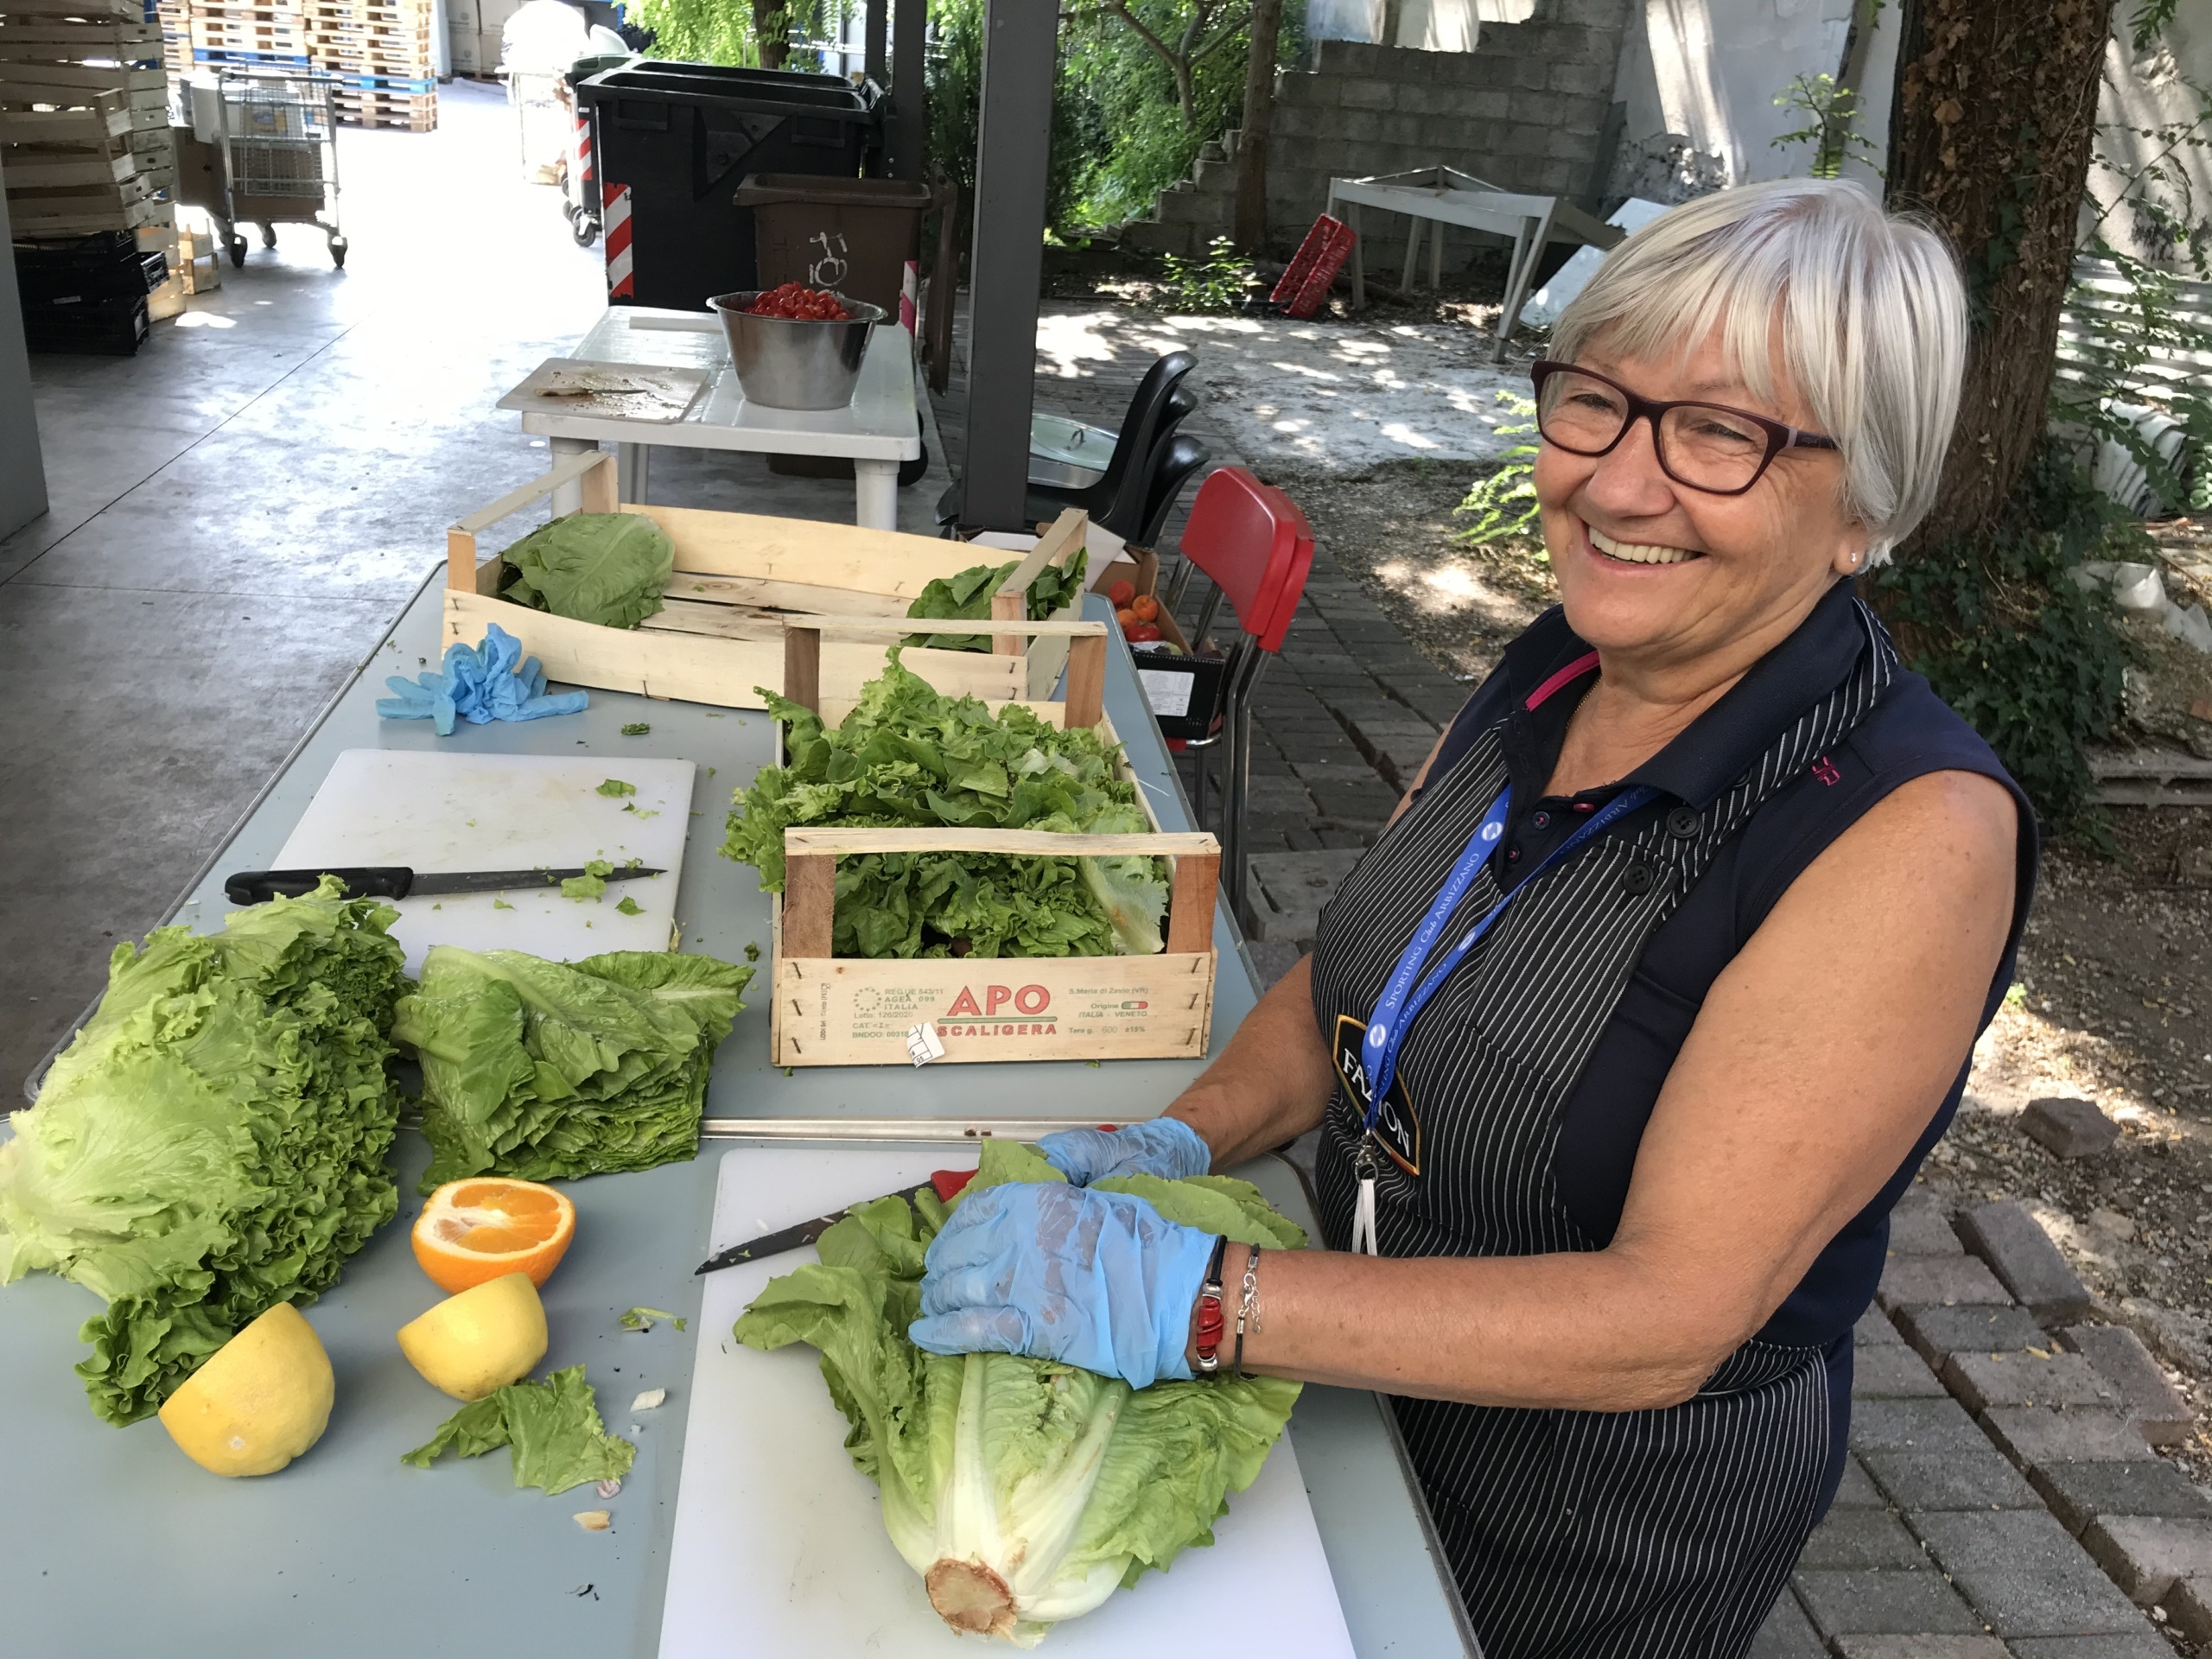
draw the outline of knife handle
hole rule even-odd
[[[302,869],[234,873],[225,879],[225,894],[231,902],[245,906],[260,903],[279,897],[299,898],[313,892],[325,873],[339,878],[347,898],[374,897],[392,899],[404,899],[411,886],[415,872],[409,867],[355,867],[329,870]]]

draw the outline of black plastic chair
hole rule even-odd
[[[1178,434],[1157,452],[1143,518],[1131,528],[1107,520],[1099,521],[1107,528],[1138,547],[1155,547],[1166,521],[1186,483],[1211,461],[1211,450],[1195,436]]]

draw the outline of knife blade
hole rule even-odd
[[[695,1268],[695,1276],[786,1252],[816,1242],[828,1229],[856,1211],[881,1199],[872,1198],[758,1236],[715,1254]],[[934,1191],[941,1202],[950,1203],[972,1179],[976,1171],[934,1171],[928,1180],[885,1196],[900,1198],[912,1204],[923,1193]]]
[[[496,892],[551,887],[591,873],[583,868],[540,868],[523,870],[419,873],[408,867],[352,867],[327,870],[300,869],[234,873],[225,879],[226,897],[232,903],[249,906],[280,897],[300,897],[313,892],[325,873],[338,877],[347,898],[372,897],[396,899],[410,896]],[[656,876],[665,872],[657,868],[631,865],[605,870],[603,879],[610,882]]]

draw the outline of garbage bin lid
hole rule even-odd
[[[753,207],[792,203],[926,210],[934,200],[931,187],[920,181],[785,174],[756,174],[745,176],[732,198],[736,207]]]

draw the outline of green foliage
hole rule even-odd
[[[636,0],[635,22],[655,35],[652,55],[659,59],[747,67],[763,67],[762,40],[779,42],[788,36],[793,16],[789,7],[782,4],[741,3],[740,0]]]
[[[2054,422],[2076,427],[2099,440],[2115,442],[2144,468],[2149,486],[2171,510],[2201,511],[2212,506],[2212,400],[2187,384],[2169,385],[2145,373],[2146,367],[2168,353],[2212,353],[2212,329],[2194,320],[2180,303],[2177,277],[2109,247],[2098,248],[2117,273],[2117,290],[2095,278],[2075,280],[2069,299],[2070,308],[2084,325],[2075,338],[2061,341],[2061,372],[2054,377],[2051,412]],[[2181,423],[2187,444],[2178,455],[2164,454],[2137,423],[2136,412],[2152,405]],[[2193,467],[2183,460],[2193,451]]]
[[[1476,544],[1528,534],[1540,515],[1532,474],[1539,445],[1528,442],[1508,448],[1497,469],[1478,480],[1454,514],[1476,516],[1476,523],[1454,536],[1456,542]],[[1533,435],[1536,430],[1535,402],[1526,396],[1503,389],[1494,396],[1518,421],[1495,429],[1502,435]],[[1539,553],[1538,563],[1548,562],[1548,553]]]
[[[1772,140],[1770,147],[1783,149],[1809,143],[1815,148],[1809,175],[1821,180],[1840,177],[1844,162],[1855,157],[1873,167],[1878,155],[1875,144],[1857,130],[1861,102],[1855,88],[1840,86],[1834,76],[1824,73],[1810,76],[1801,74],[1772,100],[1775,105],[1796,112],[1806,124]]]
[[[997,565],[982,564],[970,567],[947,578],[932,579],[910,605],[906,615],[918,619],[988,620],[993,596],[1021,562],[1017,560]],[[1080,599],[1088,550],[1078,549],[1071,558],[1039,572],[1027,590],[1027,616],[1029,620],[1043,620]],[[908,636],[905,643],[946,650],[983,652],[990,650],[990,636],[982,634],[938,633]]]
[[[1986,738],[2046,820],[2062,828],[2096,828],[2082,744],[2109,737],[2120,714],[2124,653],[2102,588],[2086,591],[2073,574],[2086,559],[2139,556],[2144,540],[2140,528],[2092,486],[2081,469],[2056,442],[2045,443],[1999,520],[1985,527],[1966,545],[1926,547],[1878,571],[1873,579],[1908,664]]]
[[[1168,308],[1180,315],[1221,314],[1236,309],[1257,278],[1252,262],[1239,253],[1229,236],[1214,237],[1204,258],[1186,258],[1171,252],[1164,257],[1166,281],[1164,302]]]
[[[1141,833],[1149,828],[1133,784],[1118,775],[1118,751],[1090,729],[1058,730],[1016,704],[994,715],[976,698],[948,699],[899,663],[895,649],[883,677],[864,686],[859,703],[838,728],[826,730],[814,712],[764,690],[772,714],[786,723],[784,766],[764,767],[734,798],[722,855],[757,868],[764,890],[781,892],[785,880],[783,835],[787,827],[1016,829],[1057,833]],[[1158,953],[1167,892],[1162,861],[1137,855],[1053,859],[930,851],[841,857],[836,874],[833,948],[836,955],[869,957],[1068,956]]]

